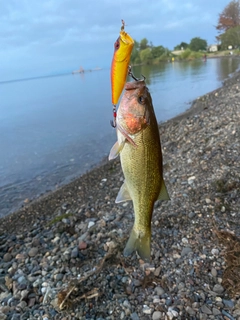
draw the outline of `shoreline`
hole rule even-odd
[[[82,180],[85,182],[85,180],[90,180],[86,177],[94,175],[95,177],[95,171],[101,170],[99,171],[109,170],[109,166],[111,169],[111,162],[117,162],[120,167],[120,163],[118,159],[114,161],[109,162],[107,157],[105,157],[93,168],[85,173],[79,177],[73,180],[68,183],[61,186],[57,189],[52,191],[47,192],[39,197],[32,200],[28,203],[17,210],[1,218],[0,219],[0,236],[2,230],[14,230],[15,227],[9,226],[14,220],[16,224],[18,220],[19,222],[19,217],[23,215],[24,213],[28,214],[28,212],[32,210],[35,211],[38,206],[39,202],[43,202],[44,206],[48,206],[48,203],[54,201],[54,197],[58,198],[59,194],[64,193],[69,191],[72,187],[75,188],[75,185]],[[182,120],[199,113],[205,109],[205,103],[207,98],[223,88],[232,78],[236,77],[240,74],[240,70],[239,70],[222,82],[222,86],[204,95],[199,97],[191,102],[191,106],[187,110],[172,118],[164,122],[159,122],[159,130],[166,127],[172,123],[176,123]],[[56,201],[56,206],[57,208],[58,201]],[[32,222],[34,221],[34,218],[31,218]]]
[[[240,319],[240,277],[239,272],[240,236],[240,70],[223,83],[222,87],[198,98],[187,112],[159,125],[163,156],[163,174],[171,200],[155,203],[152,219],[151,262],[147,264],[134,254],[127,258],[123,257],[123,249],[129,236],[133,223],[133,210],[132,203],[115,204],[115,199],[123,181],[123,177],[119,160],[104,163],[81,177],[53,192],[42,197],[0,221],[0,318],[4,320],[20,319],[71,320],[122,320],[201,319]]]

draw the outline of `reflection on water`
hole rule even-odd
[[[38,79],[0,84],[0,94],[1,98],[0,113],[0,217],[7,214],[18,206],[23,203],[24,199],[35,197],[47,190],[52,190],[58,186],[82,174],[101,161],[108,153],[116,139],[115,130],[109,125],[112,114],[110,83],[110,70],[102,70],[96,72]],[[155,111],[158,121],[164,121],[173,117],[189,108],[192,100],[219,87],[224,79],[238,68],[240,60],[230,57],[220,59],[214,59],[185,62],[173,62],[156,65],[134,67],[133,71],[136,77],[141,78],[142,73],[145,76],[152,98]]]
[[[217,71],[218,79],[222,81],[223,80],[227,78],[229,74],[231,74],[235,72],[239,67],[239,60],[232,57],[224,57],[221,59],[219,59],[219,66],[216,71]]]

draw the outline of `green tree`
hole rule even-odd
[[[206,50],[207,46],[207,41],[203,39],[202,39],[199,37],[194,37],[196,38],[192,38],[189,45],[190,50],[194,51],[205,50]]]
[[[156,47],[152,47],[151,53],[152,51],[152,57],[155,58],[159,57],[165,52],[165,48],[162,46],[158,46]]]
[[[146,49],[140,51],[140,56],[141,62],[149,62],[152,58],[152,53],[150,48],[146,48]]]
[[[174,50],[182,50],[183,47],[184,50],[188,48],[189,45],[185,42],[181,42],[180,44],[174,47]]]
[[[240,26],[236,26],[238,27],[231,28],[226,31],[226,32],[219,36],[219,37],[221,41],[221,48],[224,49],[228,49],[228,46],[238,47],[240,46]]]
[[[140,50],[143,50],[147,48],[148,46],[148,40],[145,38],[143,38],[140,42],[140,47],[139,45]]]

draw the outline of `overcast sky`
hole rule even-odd
[[[162,45],[170,49],[184,40],[188,44],[193,37],[200,37],[207,40],[208,44],[215,43],[215,37],[217,33],[215,27],[217,23],[219,14],[230,1],[226,0],[211,1],[205,0],[92,0],[0,0],[0,81],[33,76],[44,75],[74,70],[83,65],[83,68],[110,67],[113,51],[113,44],[118,36],[121,25],[121,19],[125,19],[126,25],[125,30],[138,41],[145,37],[155,45]]]

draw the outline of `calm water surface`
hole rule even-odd
[[[68,75],[23,81],[0,83],[0,217],[8,214],[23,204],[23,200],[35,198],[47,191],[52,190],[89,170],[107,156],[116,138],[115,130],[111,127],[109,122],[112,117],[110,82],[109,69],[82,74]],[[228,57],[220,59],[210,59],[206,62],[202,61],[168,63],[155,66],[147,66],[135,67],[133,70],[137,78],[144,74],[151,94],[158,121],[165,121],[188,109],[192,100],[221,86],[221,82],[238,69],[240,60]]]

